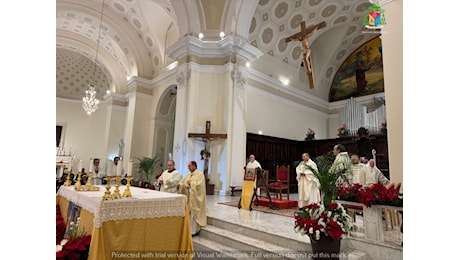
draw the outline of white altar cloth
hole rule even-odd
[[[106,185],[95,185],[101,188],[99,191],[76,191],[74,186],[61,186],[57,194],[94,214],[94,227],[101,227],[104,222],[112,220],[137,219],[162,217],[173,216],[178,216],[185,217],[186,196],[179,194],[174,194],[153,190],[134,187],[130,187],[132,197],[112,200],[101,200],[106,190]],[[120,192],[122,195],[127,186],[120,186]],[[114,186],[110,189],[113,193]]]

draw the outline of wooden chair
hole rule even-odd
[[[277,197],[279,196],[280,201],[282,198],[283,191],[286,191],[287,199],[289,200],[290,187],[289,189],[290,182],[290,165],[284,166],[286,165],[277,165],[276,168],[276,179],[274,180],[270,180],[268,186],[268,187],[270,191],[274,191]]]

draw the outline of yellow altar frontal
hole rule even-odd
[[[132,198],[127,198],[112,200],[101,200],[104,194],[105,186],[100,185],[100,191],[77,192],[73,186],[61,186],[57,194],[57,200],[64,219],[67,223],[67,212],[70,203],[80,207],[80,224],[88,233],[92,235],[88,259],[150,259],[192,259],[194,253],[190,227],[190,218],[185,196],[146,189],[131,187]]]

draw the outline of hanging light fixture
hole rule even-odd
[[[83,100],[82,106],[85,111],[88,115],[90,115],[98,109],[99,100],[96,97],[96,89],[95,78],[97,62],[101,31],[103,14],[104,4],[104,0],[102,2],[101,14],[100,19],[99,30],[98,34],[96,50],[95,59],[93,70],[93,76],[92,83],[89,84],[89,88],[85,91],[86,94],[84,98],[83,96],[82,102]]]

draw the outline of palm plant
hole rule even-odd
[[[140,173],[145,175],[144,184],[150,184],[152,178],[154,174],[160,166],[160,159],[156,154],[155,157],[151,158],[149,157],[137,158],[139,161],[139,169]]]
[[[322,196],[323,204],[328,205],[329,203],[337,198],[339,190],[337,185],[342,182],[348,182],[347,175],[347,169],[346,165],[342,165],[331,167],[334,161],[334,155],[330,152],[316,158],[317,160],[318,171],[310,166],[307,166],[314,174],[318,179],[320,184],[320,191]]]

